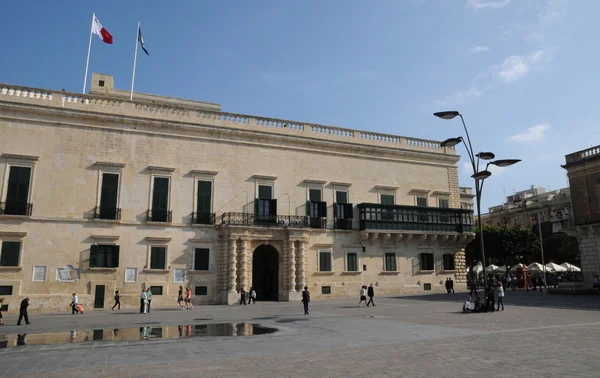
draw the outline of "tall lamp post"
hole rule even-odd
[[[472,177],[475,181],[476,203],[480,244],[481,256],[484,280],[484,292],[487,292],[487,283],[486,264],[481,217],[481,198],[484,180],[493,174],[487,170],[491,164],[500,167],[506,167],[522,161],[519,159],[505,159],[495,160],[495,154],[491,152],[480,152],[476,154],[473,149],[467,127],[463,117],[458,111],[442,111],[433,114],[437,117],[446,120],[450,120],[458,116],[461,120],[467,137],[467,143],[462,137],[450,138],[441,143],[441,147],[454,147],[462,142],[466,147],[473,171]],[[486,165],[485,169],[481,170],[479,168],[480,160],[484,160],[489,161]]]

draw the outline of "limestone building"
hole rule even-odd
[[[433,141],[285,120],[222,112],[218,104],[139,94],[130,102],[128,92],[115,89],[112,76],[93,73],[90,95],[85,95],[0,84],[0,244],[0,296],[6,297],[10,312],[18,311],[19,300],[30,295],[32,311],[67,311],[72,292],[76,292],[86,308],[111,308],[115,290],[121,291],[123,306],[138,306],[141,289],[152,287],[154,307],[175,306],[179,286],[191,288],[196,304],[234,303],[241,288],[255,287],[259,300],[298,300],[301,287],[308,286],[313,298],[356,297],[361,285],[374,284],[377,295],[442,291],[448,276],[464,283],[464,245],[473,238],[473,211],[461,208],[456,151]]]
[[[572,194],[573,226],[567,230],[567,233],[578,238],[579,243],[581,267],[586,288],[593,288],[593,278],[600,273],[600,145],[591,148],[566,155],[566,164],[562,167],[567,170],[570,188]]]

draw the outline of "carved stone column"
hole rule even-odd
[[[296,278],[296,271],[295,248],[295,241],[288,241],[288,274],[289,292],[295,292]]]
[[[298,243],[298,270],[297,277],[299,289],[300,293],[306,285],[305,260],[305,241],[300,240]]]
[[[248,264],[247,266],[248,258],[247,254],[248,252],[248,238],[242,238],[240,247],[240,287],[247,291],[248,291],[247,275],[248,269]]]
[[[236,268],[237,242],[237,238],[232,238],[229,240],[228,269],[228,292],[236,294]]]

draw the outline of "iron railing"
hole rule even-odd
[[[340,230],[352,230],[353,228],[353,219],[351,218],[335,218],[334,221],[334,228]]]
[[[31,216],[32,212],[32,204],[24,202],[0,202],[0,214],[9,215],[14,215]]]
[[[98,206],[94,208],[94,219],[118,220],[122,219],[121,218],[121,210],[120,208],[112,207],[102,207]]]
[[[391,230],[437,232],[456,232],[461,233],[474,231],[473,218],[473,211],[465,209],[435,208],[426,207],[391,205],[385,205],[369,203],[362,203],[358,205],[360,213],[360,230]]]
[[[197,224],[214,225],[215,223],[215,213],[201,212],[193,212],[192,215],[192,224]]]
[[[148,210],[147,213],[147,221],[150,222],[158,222],[171,223],[172,221],[172,211],[154,209],[152,210]]]
[[[308,224],[310,228],[317,229],[326,229],[327,220],[326,217],[309,217],[308,220]]]
[[[269,227],[278,227],[303,228],[310,227],[306,216],[274,215],[268,215],[248,213],[234,213],[231,212],[222,214],[221,219],[221,224],[250,226]]]

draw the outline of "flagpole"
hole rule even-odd
[[[130,100],[134,99],[133,98],[134,82],[135,78],[136,66],[137,54],[138,48],[138,44],[140,25],[140,21],[138,21],[138,23],[136,35],[136,40],[134,58],[133,72],[132,79],[132,84],[131,89]]]
[[[93,12],[93,16],[90,31],[89,43],[88,48],[88,52],[87,56],[85,74],[82,94],[85,94],[86,88],[87,79],[89,62],[91,49],[92,39],[92,33],[95,16],[95,12]]]

